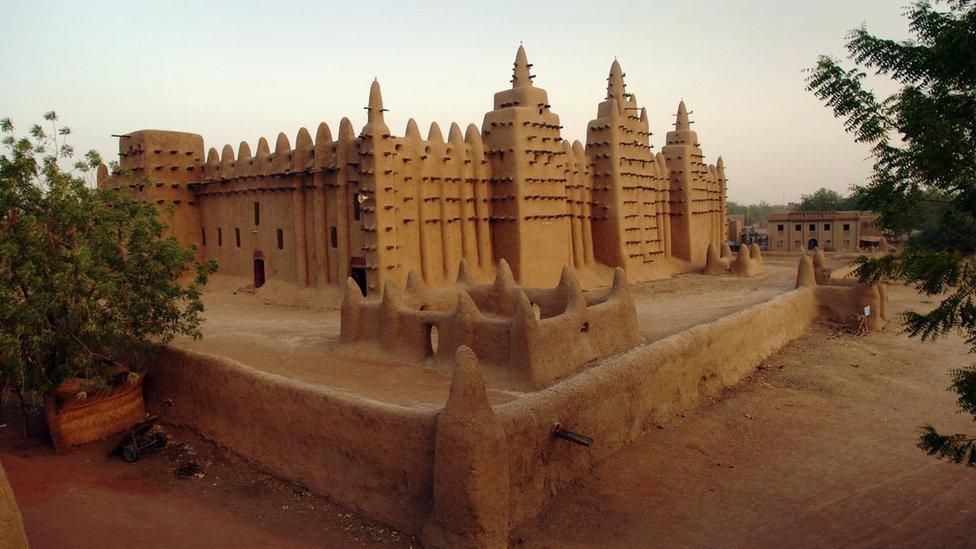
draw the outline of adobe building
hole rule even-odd
[[[743,235],[745,228],[745,216],[742,214],[729,214],[727,220],[727,241],[732,243],[737,244],[743,241]]]
[[[348,118],[342,118],[336,134],[323,122],[313,134],[302,127],[292,144],[282,132],[273,147],[262,137],[253,152],[246,142],[207,150],[200,134],[141,129],[120,138],[120,171],[110,177],[104,168],[99,170],[99,186],[132,188],[135,198],[174,208],[171,230],[181,241],[198,245],[202,258],[219,260],[221,274],[249,279],[256,288],[271,280],[300,287],[337,288],[351,276],[365,294],[378,293],[388,279],[402,288],[411,269],[431,288],[452,283],[463,258],[476,282],[492,280],[499,260],[507,261],[518,284],[533,287],[553,286],[565,265],[609,283],[614,268],[623,268],[632,282],[703,268],[708,244],[720,245],[726,237],[726,177],[722,159],[708,166],[684,103],[679,104],[675,124],[661,153],[652,150],[647,112],[626,89],[622,69],[615,60],[611,66],[606,96],[587,128],[586,144],[563,140],[559,117],[551,110],[546,91],[534,85],[524,48],[518,47],[511,88],[495,93],[493,107],[480,126],[451,124],[446,138],[435,122],[424,137],[412,119],[401,136],[394,136],[385,122],[380,86],[375,80],[369,92],[367,123],[357,134]]]
[[[881,232],[874,224],[878,214],[855,211],[791,211],[770,214],[767,219],[769,235],[769,250],[774,251],[800,251],[818,248],[827,251],[854,251],[877,246],[880,240]]]

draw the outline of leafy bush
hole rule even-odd
[[[0,379],[43,394],[72,376],[99,380],[105,365],[118,362],[122,353],[145,344],[165,343],[177,335],[198,336],[203,307],[198,290],[216,269],[216,262],[197,262],[195,246],[184,246],[166,232],[166,226],[154,205],[131,200],[126,191],[91,188],[84,180],[101,162],[94,150],[65,170],[60,166],[73,161],[73,149],[67,144],[68,128],[59,127],[55,112],[44,116],[54,132],[48,135],[39,125],[31,128],[28,137],[15,137],[13,125],[8,118],[0,121],[5,152],[0,156]]]

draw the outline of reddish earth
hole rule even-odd
[[[754,376],[696,410],[665,423],[560,494],[540,517],[516,529],[511,540],[530,546],[604,545],[615,546],[909,546],[976,547],[976,471],[927,458],[915,445],[918,425],[926,420],[948,431],[973,432],[973,421],[957,412],[953,394],[946,391],[948,371],[974,362],[960,337],[924,344],[892,331],[855,338],[827,326],[818,326],[767,360]],[[174,435],[193,447],[175,444],[132,465],[104,457],[110,442],[92,445],[55,457],[42,442],[20,438],[18,425],[8,417],[0,431],[0,455],[21,506],[29,537],[34,547],[85,547],[147,544],[153,546],[268,546],[409,545],[417,541],[366,520],[218,452],[186,432]],[[897,288],[891,293],[894,312],[930,305],[907,289]],[[176,468],[192,461],[202,466],[203,478],[176,479]]]
[[[41,439],[23,439],[18,418],[7,418],[0,430],[0,457],[21,509],[31,548],[99,548],[108,546],[193,547],[312,547],[335,546],[394,546],[417,545],[415,541],[391,529],[364,518],[225,455],[189,432],[170,432],[179,441],[131,465],[106,455],[113,445],[111,441],[97,442],[56,457]],[[176,470],[192,462],[200,467],[199,473],[179,478]]]

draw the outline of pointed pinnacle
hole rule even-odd
[[[514,65],[513,78],[513,88],[528,87],[532,87],[532,77],[529,70],[531,66],[528,62],[524,47],[520,44],[517,53]]]
[[[678,109],[676,122],[675,126],[676,130],[680,131],[685,130],[690,130],[690,123],[688,113],[683,99],[679,104]]]

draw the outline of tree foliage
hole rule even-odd
[[[738,214],[743,215],[745,225],[753,225],[758,224],[767,218],[773,211],[773,206],[765,201],[761,201],[757,204],[741,204],[734,201],[727,201],[727,210],[729,214]]]
[[[903,42],[873,36],[864,26],[851,32],[847,45],[854,68],[846,68],[842,62],[822,55],[810,73],[807,87],[842,119],[855,141],[870,145],[874,162],[872,177],[854,190],[861,208],[878,211],[880,227],[912,235],[899,253],[879,258],[861,258],[858,272],[863,281],[904,280],[926,295],[942,297],[939,305],[929,312],[908,312],[904,318],[910,335],[924,339],[935,338],[956,330],[963,332],[976,353],[976,264],[972,255],[976,247],[976,11],[973,0],[954,0],[935,3],[918,1],[905,10],[913,38]],[[963,435],[943,435],[927,424],[918,445],[929,454],[976,467],[973,438]],[[969,368],[955,372],[950,389],[958,393],[960,409],[976,418],[976,370]],[[894,81],[900,89],[888,97],[879,98],[865,83],[868,71]]]
[[[809,195],[802,195],[797,209],[800,211],[834,211],[855,210],[859,208],[855,197],[845,197],[835,191],[826,188],[822,188]]]
[[[198,337],[202,306],[198,289],[216,269],[215,262],[196,263],[194,247],[184,247],[167,233],[154,205],[131,200],[127,192],[89,188],[81,176],[91,173],[101,161],[96,152],[89,152],[69,169],[60,167],[73,161],[73,149],[67,144],[68,128],[59,126],[55,112],[44,116],[53,128],[50,133],[38,125],[31,128],[27,137],[16,137],[10,119],[0,121],[5,151],[0,157],[0,378],[20,383],[26,390],[47,391],[68,377],[98,378],[100,366],[117,361],[119,351],[144,343],[166,342],[178,333]]]

